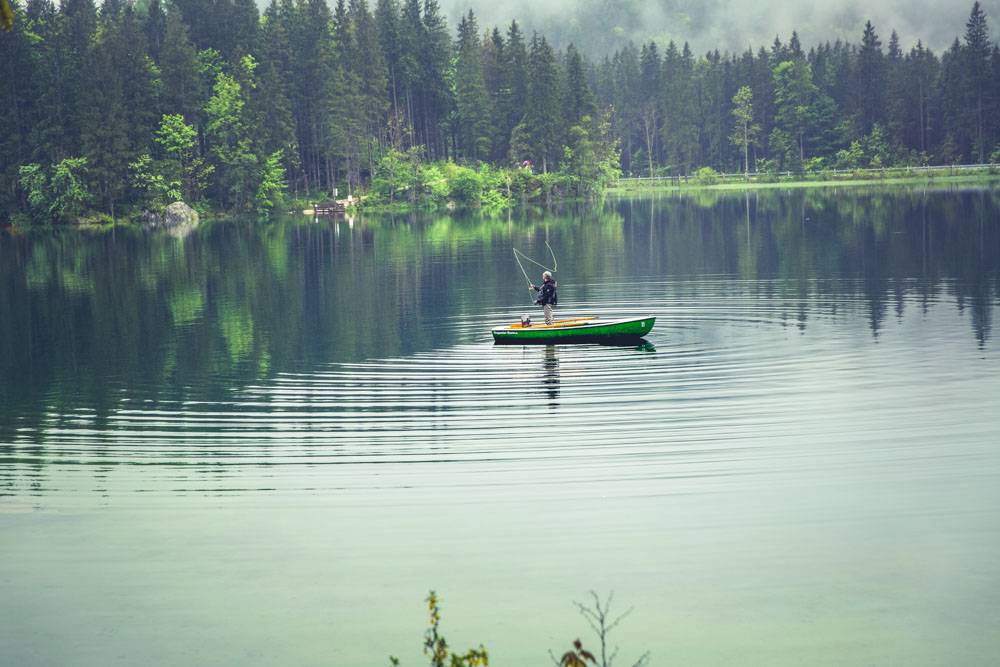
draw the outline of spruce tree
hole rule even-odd
[[[988,104],[987,97],[992,74],[990,66],[991,62],[990,56],[991,51],[985,14],[977,0],[974,4],[968,21],[964,38],[964,67],[971,126],[970,135],[974,137],[974,150],[977,162],[983,164],[987,152],[985,132],[985,116]]]
[[[459,149],[460,155],[474,162],[488,154],[489,148],[488,114],[485,84],[483,76],[482,47],[478,33],[478,26],[472,9],[462,17],[458,28],[458,38],[455,48],[455,85],[458,120]]]
[[[536,163],[540,161],[543,173],[548,173],[549,169],[557,166],[557,150],[559,146],[559,129],[560,107],[558,94],[559,88],[559,76],[554,51],[545,38],[535,33],[532,39],[529,60],[529,98],[524,123],[532,157]]]
[[[855,76],[855,92],[857,99],[856,123],[859,129],[860,135],[866,135],[870,133],[874,124],[884,122],[885,112],[886,71],[884,55],[881,48],[881,42],[870,21],[867,21],[857,57]]]
[[[423,40],[420,49],[420,72],[419,83],[425,102],[423,124],[428,143],[433,146],[433,155],[435,159],[448,157],[446,140],[440,131],[444,120],[452,110],[454,102],[446,76],[449,68],[451,50],[450,39],[446,21],[441,14],[437,0],[424,0],[422,18],[424,29],[422,33]]]
[[[177,6],[172,4],[167,7],[164,40],[160,55],[160,65],[162,85],[160,110],[165,114],[180,114],[187,123],[200,124],[202,114],[201,110],[207,99],[198,68],[197,52],[189,36],[188,29]]]

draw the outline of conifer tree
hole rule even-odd
[[[423,125],[428,144],[433,145],[433,157],[437,159],[448,157],[447,144],[441,132],[441,127],[446,116],[450,113],[454,103],[446,75],[449,69],[451,49],[451,43],[446,22],[441,14],[437,0],[424,0],[422,18],[424,29],[422,33],[423,40],[420,50],[420,71],[419,84],[424,100],[424,114]]]
[[[630,42],[617,52],[613,63],[615,80],[617,84],[617,91],[613,102],[617,136],[620,138],[624,151],[622,162],[626,169],[632,171],[632,160],[638,147],[642,142],[638,140],[636,133],[638,125],[641,91],[639,56],[634,44]],[[661,133],[664,102],[661,77],[661,90],[656,99],[661,106]],[[635,165],[637,169],[642,165]]]
[[[878,36],[869,20],[866,24],[860,48],[858,52],[855,77],[855,93],[857,97],[857,105],[856,122],[861,136],[870,133],[875,123],[884,122],[885,106],[886,74],[884,56]]]
[[[463,17],[459,24],[457,41],[455,49],[455,84],[458,121],[459,151],[460,155],[475,162],[482,156],[488,155],[489,147],[488,114],[485,84],[483,76],[482,47],[478,33],[478,26],[472,9]]]
[[[162,48],[166,32],[166,13],[160,0],[152,0],[149,5],[143,25],[149,52],[154,61],[159,62],[161,48]]]
[[[650,177],[654,175],[654,159],[659,160],[659,153],[658,149],[661,119],[662,65],[655,43],[651,42],[648,45],[644,44],[641,51],[640,74],[638,92],[638,116],[642,125],[644,142]]]
[[[580,53],[573,44],[569,44],[566,49],[565,56],[566,70],[563,102],[564,114],[564,121],[567,127],[579,125],[584,117],[595,117],[597,110],[596,103],[587,76],[583,59]]]
[[[516,21],[512,21],[506,33],[506,43],[503,55],[504,94],[501,99],[502,112],[505,134],[509,138],[514,129],[523,119],[526,111],[528,96],[528,53],[520,28]],[[512,161],[518,161],[518,156],[512,156]]]
[[[360,97],[359,118],[364,129],[364,152],[368,162],[369,173],[373,173],[375,160],[383,149],[386,136],[383,130],[386,126],[385,119],[390,104],[386,93],[388,77],[384,60],[378,44],[378,37],[374,18],[370,11],[366,0],[349,0],[348,13],[353,27],[350,57],[347,61],[355,75],[354,84],[358,86],[358,92]]]
[[[975,138],[974,144],[977,163],[983,163],[986,155],[985,116],[988,104],[987,97],[991,78],[990,57],[991,50],[985,14],[977,0],[974,4],[968,21],[964,38],[964,67],[972,129],[969,134]]]
[[[102,39],[94,42],[85,57],[83,88],[78,98],[78,110],[82,131],[80,138],[82,154],[86,159],[93,190],[114,219],[116,205],[126,185],[127,165],[136,156],[130,155],[128,138],[129,130],[124,85],[121,74],[116,70],[108,40],[114,38],[114,30],[103,33]]]
[[[188,28],[184,21],[179,8],[172,3],[167,8],[163,43],[160,54],[160,65],[162,85],[161,92],[161,111],[166,114],[179,114],[189,123],[200,124],[201,110],[207,100],[198,69],[197,52],[188,35]]]
[[[559,76],[554,51],[545,38],[535,33],[532,39],[529,60],[529,97],[524,122],[526,135],[530,143],[530,150],[536,162],[541,162],[543,173],[548,173],[550,166],[554,168],[557,164],[556,152],[559,142]]]
[[[811,69],[803,57],[780,63],[774,70],[776,112],[776,126],[772,134],[771,143],[785,147],[782,163],[787,167],[800,170],[805,160],[805,144],[806,134],[814,119],[813,103],[818,91],[812,80]]]

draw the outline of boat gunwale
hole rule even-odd
[[[601,328],[623,325],[651,320],[655,323],[656,316],[652,315],[627,319],[596,321],[582,321],[587,318],[578,318],[578,320],[565,320],[569,322],[581,321],[581,324],[558,324],[554,323],[551,325],[543,324],[524,327],[518,324],[495,327],[491,329],[491,333],[502,332],[513,332],[514,336],[522,333],[526,334],[538,332],[584,331],[588,329]],[[599,317],[592,319],[599,320]]]

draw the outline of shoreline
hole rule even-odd
[[[965,174],[929,175],[920,174],[887,176],[882,178],[853,178],[813,180],[806,178],[790,178],[786,180],[766,181],[733,181],[718,183],[695,183],[693,178],[688,183],[681,183],[649,181],[634,183],[619,184],[607,187],[604,194],[640,193],[644,191],[675,191],[679,192],[712,190],[719,191],[732,191],[814,187],[821,188],[844,186],[849,187],[872,186],[893,186],[910,184],[923,185],[954,183],[1000,183],[1000,173],[988,173],[978,172]]]

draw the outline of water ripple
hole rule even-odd
[[[418,485],[460,486],[472,483],[501,487],[525,483],[543,486],[671,479],[731,480],[758,474],[819,473],[856,474],[861,461],[888,465],[908,458],[930,467],[947,455],[946,440],[967,436],[971,443],[997,429],[995,418],[984,426],[968,415],[1000,414],[1000,397],[982,390],[991,375],[953,325],[954,305],[943,302],[913,310],[884,327],[882,338],[895,337],[889,347],[865,328],[864,303],[847,290],[834,296],[789,299],[774,285],[705,281],[695,298],[678,294],[691,286],[650,281],[637,286],[640,299],[588,304],[587,312],[609,317],[643,311],[658,314],[657,327],[641,346],[494,346],[483,323],[498,324],[517,318],[517,310],[441,321],[438,326],[456,329],[465,343],[406,356],[279,373],[259,383],[234,389],[225,401],[133,400],[127,394],[109,414],[86,408],[49,413],[41,429],[24,432],[8,449],[0,476],[0,496],[146,492],[165,494],[246,493],[248,489],[291,492]],[[808,314],[809,328],[788,327],[802,309]],[[948,396],[949,414],[935,409]]]

